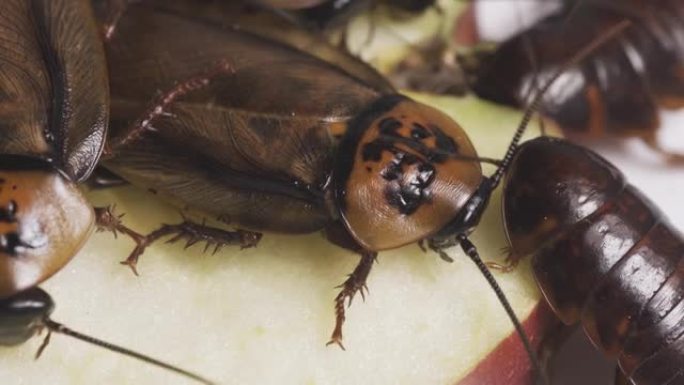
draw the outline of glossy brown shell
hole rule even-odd
[[[94,227],[94,213],[91,206],[78,189],[69,179],[45,163],[24,157],[2,156],[0,160],[0,298],[6,298],[36,285],[50,277],[58,271],[75,256],[87,239]]]
[[[616,135],[652,138],[659,125],[658,108],[684,108],[684,3],[680,0],[610,0],[597,2],[590,1],[582,2],[568,1],[563,11],[538,23],[502,44],[491,58],[486,59],[480,69],[473,88],[479,96],[505,104],[523,106],[531,90],[539,87],[578,52],[625,18],[632,20],[633,24],[623,33],[562,75],[544,96],[540,109],[542,113],[557,122],[568,134],[595,137]],[[536,73],[529,53],[533,51],[539,72]]]
[[[248,228],[293,233],[314,231],[323,227],[330,219],[323,191],[328,180],[338,139],[344,132],[348,121],[382,95],[385,89],[358,78],[341,66],[332,64],[287,44],[250,32],[250,28],[234,28],[232,23],[220,22],[222,13],[215,13],[210,21],[202,7],[171,8],[165,4],[152,2],[143,4],[131,4],[118,25],[114,37],[107,47],[112,93],[112,137],[116,138],[153,105],[161,93],[172,89],[178,83],[205,73],[220,62],[227,62],[233,70],[214,77],[206,88],[191,92],[171,104],[164,114],[150,123],[156,131],[147,131],[137,140],[117,149],[113,158],[106,160],[105,165],[126,179],[182,204],[220,215]],[[236,18],[234,14],[225,14],[228,21]]]
[[[388,97],[378,101],[375,105],[352,121],[348,132],[340,146],[334,176],[336,198],[347,229],[362,246],[369,250],[391,249],[423,239],[439,231],[454,218],[478,187],[482,179],[481,167],[478,161],[471,159],[477,157],[474,147],[461,127],[445,114],[433,108],[402,97]],[[472,158],[467,160],[457,158],[458,156]]]
[[[618,358],[621,370],[636,384],[681,384],[684,359],[684,238],[667,220],[662,213],[634,187],[626,183],[622,174],[605,160],[588,150],[557,139],[541,138],[523,144],[518,151],[505,184],[503,211],[507,233],[514,256],[521,257],[531,254],[535,277],[545,297],[556,313],[566,324],[581,322],[587,334],[597,347]]]
[[[0,91],[0,154],[17,154],[32,155],[48,160],[75,181],[81,181],[88,177],[98,161],[105,140],[108,114],[108,85],[104,53],[97,24],[88,0],[1,0],[0,5]]]

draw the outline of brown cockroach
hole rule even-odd
[[[546,95],[540,109],[543,115],[556,122],[568,136],[588,139],[614,136],[637,137],[671,161],[684,161],[684,156],[664,150],[655,138],[659,123],[658,108],[673,109],[684,107],[684,6],[680,0],[579,0],[565,2],[561,11],[543,20],[501,44],[492,55],[484,55],[474,72],[473,90],[481,97],[509,105],[522,106],[527,103],[529,93],[541,79],[547,78],[562,63],[575,52],[624,18],[630,19],[633,24],[629,31],[568,71]]]
[[[314,54],[300,50],[299,35],[282,33],[276,38],[236,16],[233,5],[222,1],[152,0],[128,5],[117,22],[107,46],[112,104],[111,134],[102,165],[133,184],[156,192],[157,197],[214,215],[229,224],[237,224],[251,230],[295,234],[323,231],[331,242],[360,254],[360,260],[335,300],[336,323],[329,343],[341,345],[346,303],[363,289],[378,252],[425,240],[431,248],[448,260],[442,249],[459,243],[494,287],[534,363],[535,353],[505,297],[483,264],[468,236],[478,223],[491,192],[502,176],[491,179],[482,175],[480,161],[499,163],[479,157],[462,128],[444,113],[399,94],[380,76],[370,77],[371,70],[359,71],[360,62],[349,68],[350,57],[342,51],[316,50]],[[137,245],[125,263],[134,269],[146,246],[165,235],[211,241],[220,246],[242,236],[239,232],[214,233],[217,229],[191,222],[192,232],[165,225],[146,236],[133,232],[117,221],[110,227],[132,236]],[[260,233],[244,232],[260,238]]]
[[[73,331],[49,318],[55,305],[49,295],[36,286],[63,268],[79,250],[95,226],[97,213],[106,211],[94,209],[85,199],[77,185],[87,179],[98,162],[106,138],[109,109],[109,93],[105,55],[96,19],[88,0],[3,0],[0,4],[0,284],[0,346],[11,346],[23,343],[44,328],[49,332],[38,354],[43,351],[52,332],[68,335],[176,372],[206,383],[210,382],[198,376],[156,360]]]
[[[664,214],[633,186],[627,183],[621,172],[606,160],[589,150],[562,140],[543,137],[522,144],[515,155],[504,185],[503,209],[505,226],[511,249],[511,264],[529,255],[538,285],[557,316],[566,324],[581,323],[590,340],[607,355],[617,358],[624,380],[636,385],[652,384],[663,385],[684,385],[684,236],[665,219]]]
[[[331,242],[360,254],[360,260],[335,300],[336,322],[330,342],[341,345],[346,303],[363,289],[378,252],[422,241],[446,260],[450,259],[443,249],[459,244],[481,270],[504,306],[532,359],[535,355],[516,317],[468,237],[478,224],[492,191],[503,178],[504,165],[491,177],[483,176],[479,162],[500,162],[479,158],[462,128],[443,113],[398,94],[382,79],[358,77],[358,67],[349,69],[340,61],[301,51],[297,38],[273,38],[236,16],[231,5],[219,1],[153,0],[129,5],[116,25],[107,49],[112,100],[112,132],[102,164],[134,185],[155,191],[158,197],[212,214],[229,224],[237,224],[253,231],[267,231],[293,234],[323,231]],[[193,223],[193,232],[179,232],[166,225],[146,236],[133,232],[117,222],[111,227],[132,236],[137,245],[125,263],[134,269],[147,246],[164,235],[189,236],[192,241],[206,239],[219,245],[239,237],[238,232],[213,233],[216,229]],[[521,128],[503,162],[508,163],[522,132]]]

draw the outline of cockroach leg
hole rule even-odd
[[[145,132],[150,131],[157,131],[152,125],[153,121],[161,116],[165,116],[169,114],[167,110],[172,103],[179,98],[189,93],[206,87],[216,78],[223,75],[232,75],[234,71],[233,67],[225,60],[219,60],[216,64],[207,71],[175,84],[172,88],[160,94],[157,98],[144,113],[143,116],[134,121],[124,132],[124,133],[115,139],[111,140],[105,149],[104,156],[112,156],[118,148],[136,140]]]
[[[420,248],[423,253],[427,253],[428,250],[423,239],[422,239],[417,242],[418,247]]]
[[[148,246],[163,237],[174,235],[165,243],[173,243],[181,239],[185,239],[187,248],[199,242],[205,242],[204,253],[213,247],[213,255],[223,247],[229,245],[239,245],[241,249],[256,247],[263,234],[239,229],[235,231],[229,231],[193,222],[187,219],[177,224],[164,224],[157,229],[145,235],[136,232],[125,226],[120,222],[123,215],[115,215],[113,206],[101,208],[95,208],[97,220],[98,231],[112,231],[115,236],[120,232],[128,236],[136,243],[136,247],[122,264],[130,267],[135,275],[139,275],[137,271],[137,264],[140,257]]]
[[[521,258],[513,253],[513,252],[509,247],[505,247],[503,250],[507,255],[503,263],[496,262],[490,261],[484,263],[490,269],[496,270],[502,273],[508,273],[513,271],[517,266]]]
[[[43,353],[49,344],[51,340],[52,330],[48,329],[47,333],[41,344],[35,354],[34,359],[37,360],[41,357]]]
[[[434,252],[438,254],[441,259],[446,262],[450,263],[454,262],[453,258],[448,255],[444,250],[457,245],[457,243],[451,239],[438,241],[431,238],[427,240],[427,247]]]
[[[684,154],[682,153],[673,152],[663,148],[654,135],[643,139],[646,144],[654,151],[663,156],[666,162],[673,165],[680,165],[684,164]]]
[[[368,291],[366,281],[377,256],[376,252],[362,252],[360,262],[344,283],[338,287],[343,289],[335,299],[336,322],[335,327],[330,340],[326,345],[336,344],[345,351],[345,349],[342,343],[343,336],[342,333],[342,328],[345,321],[345,302],[347,302],[346,307],[351,306],[353,299],[358,292],[365,301],[365,296]]]

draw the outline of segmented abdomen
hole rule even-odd
[[[669,224],[662,213],[634,187],[625,183],[623,175],[600,157],[586,149],[556,139],[542,138],[527,143],[520,148],[507,182],[504,203],[504,210],[508,234],[514,253],[518,256],[533,255],[532,265],[540,288],[558,316],[567,324],[580,322],[594,344],[609,355],[616,357],[624,374],[636,384],[684,384],[684,237]]]
[[[658,108],[684,108],[684,2],[677,0],[609,0],[599,2],[589,1],[585,2],[567,1],[563,11],[544,20],[503,43],[491,57],[486,59],[478,70],[473,90],[482,97],[502,103],[519,106],[525,105],[531,90],[536,89],[577,53],[625,19],[632,20],[632,25],[612,41],[604,45],[586,59],[571,67],[551,88],[544,96],[541,111],[556,122],[568,133],[590,136],[617,135],[636,136],[650,138],[659,126]]]

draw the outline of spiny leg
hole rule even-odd
[[[120,232],[130,237],[137,245],[126,260],[121,263],[130,267],[137,276],[137,264],[140,257],[148,246],[163,237],[174,235],[165,243],[172,243],[182,239],[186,239],[185,249],[199,242],[206,242],[204,252],[213,247],[213,253],[218,252],[223,246],[232,245],[239,245],[241,249],[255,247],[262,237],[261,233],[243,230],[229,231],[196,223],[187,219],[177,224],[164,224],[157,229],[145,235],[136,232],[125,226],[121,222],[122,215],[114,215],[114,207],[95,207],[98,231],[112,231],[115,236]]]
[[[517,266],[522,257],[516,255],[510,247],[504,247],[502,251],[506,253],[506,257],[503,263],[496,262],[490,261],[484,263],[489,268],[504,273],[508,273],[513,271]]]
[[[342,328],[345,321],[345,303],[348,299],[347,307],[351,305],[353,299],[357,292],[365,299],[364,289],[367,293],[366,281],[373,265],[378,253],[370,252],[362,252],[359,263],[343,284],[337,287],[343,288],[335,300],[336,324],[330,340],[326,345],[336,344],[345,351],[345,349],[342,343],[343,336],[342,332]]]
[[[105,149],[105,156],[110,157],[115,153],[118,148],[136,140],[145,132],[150,131],[157,131],[152,125],[153,121],[161,116],[165,116],[169,115],[167,109],[177,99],[193,91],[199,90],[208,86],[217,77],[228,74],[231,75],[235,72],[233,68],[226,60],[220,60],[211,68],[205,72],[179,82],[174,85],[171,89],[164,92],[157,97],[139,119],[135,120],[124,132],[123,134],[114,139],[110,140]]]
[[[454,262],[453,258],[446,253],[445,250],[460,244],[456,238],[452,237],[448,237],[443,239],[439,239],[431,238],[419,241],[418,245],[423,252],[427,252],[428,249],[438,254],[443,261],[451,263]],[[488,268],[499,271],[503,273],[507,273],[513,271],[517,266],[520,259],[509,247],[505,247],[503,251],[508,254],[503,263],[489,261],[484,263]]]

